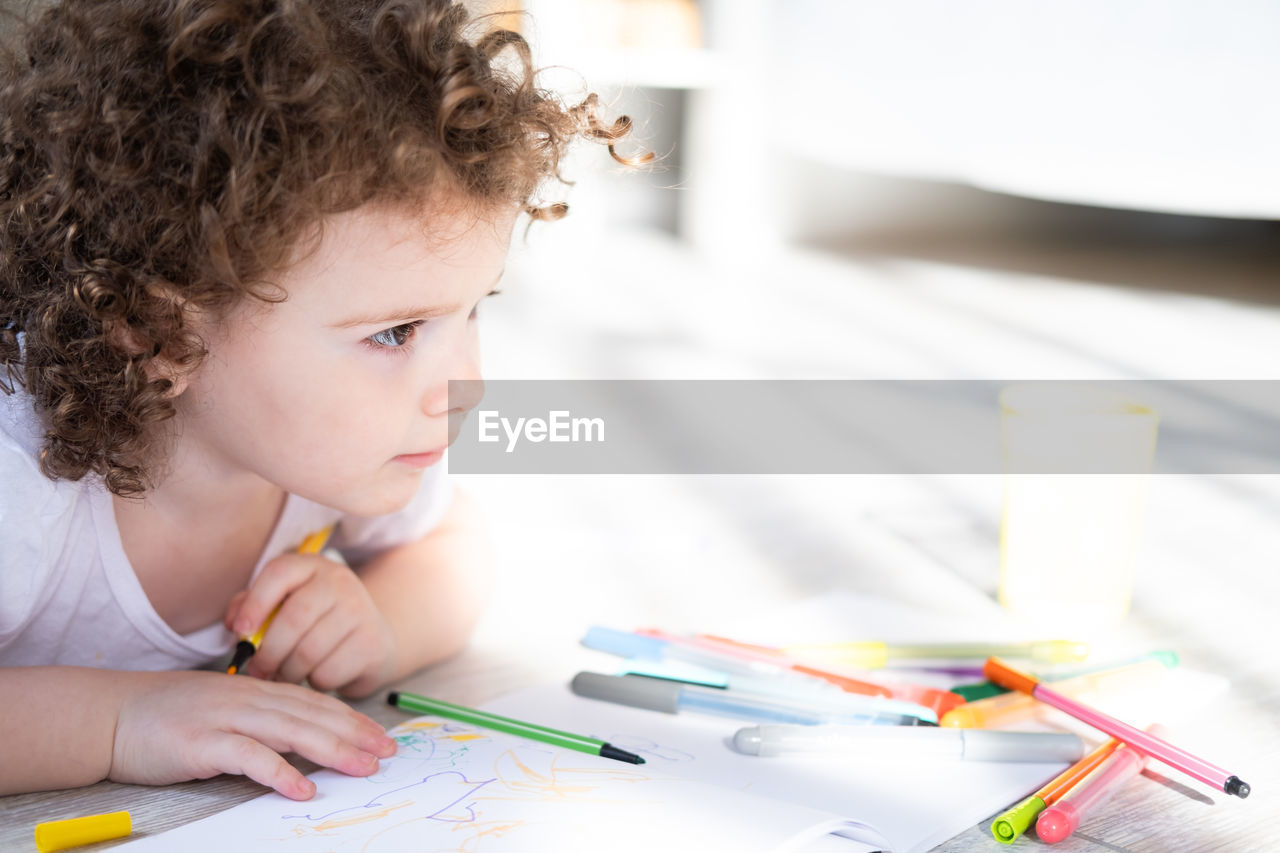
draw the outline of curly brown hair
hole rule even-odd
[[[184,324],[185,307],[218,313],[249,296],[270,299],[262,275],[283,266],[300,240],[326,216],[373,202],[421,207],[438,188],[480,210],[518,204],[536,219],[559,219],[565,204],[534,205],[534,195],[546,179],[560,179],[559,164],[569,144],[579,137],[613,146],[630,128],[627,118],[602,124],[594,95],[571,107],[536,86],[527,43],[518,33],[496,28],[474,39],[467,10],[448,0],[391,0],[379,6],[359,0],[66,0],[41,14],[0,69],[0,361],[0,385],[9,394],[20,381],[48,424],[40,463],[47,477],[77,480],[96,472],[115,495],[140,495],[149,486],[148,427],[173,415],[172,383],[147,366],[154,359],[189,370],[205,355],[202,343]]]

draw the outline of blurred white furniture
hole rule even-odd
[[[773,75],[800,119],[777,122],[784,144],[825,163],[865,170],[957,181],[1000,191],[1062,201],[1153,211],[1250,218],[1280,218],[1280,102],[1273,92],[1280,75],[1280,5],[1264,0],[1227,0],[1221,3],[1076,1],[1027,4],[1018,0],[851,2],[840,0],[791,0],[775,3],[774,46],[780,59]]]
[[[700,48],[611,44],[592,0],[527,0],[539,59],[574,68],[591,87],[644,93],[664,88],[684,93],[679,110],[639,118],[677,125],[676,171],[667,184],[679,193],[679,234],[730,262],[746,247],[770,246],[778,240],[778,206],[800,208],[820,203],[821,180],[797,178],[782,167],[789,158],[823,166],[831,177],[854,173],[936,180],[1040,199],[1143,211],[1237,218],[1280,219],[1280,103],[1273,91],[1280,74],[1280,5],[1262,0],[1147,2],[978,0],[964,4],[938,0],[698,0],[703,36]],[[830,217],[856,220],[863,211],[828,203]],[[873,216],[877,199],[869,194],[864,204]]]

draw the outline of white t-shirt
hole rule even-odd
[[[0,666],[41,665],[77,665],[130,670],[173,670],[201,665],[230,652],[236,639],[220,622],[186,635],[179,635],[161,619],[146,596],[122,547],[111,497],[99,478],[90,475],[79,481],[51,481],[39,471],[38,460],[44,430],[28,396],[19,389],[12,395],[0,392]],[[426,470],[420,490],[408,506],[399,512],[374,518],[357,518],[290,494],[254,572],[255,577],[268,560],[298,546],[307,535],[336,523],[329,545],[355,565],[387,548],[423,537],[441,520],[453,493],[441,464]]]

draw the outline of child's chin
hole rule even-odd
[[[372,517],[390,514],[405,508],[416,495],[420,484],[420,477],[412,477],[412,482],[405,484],[385,485],[378,489],[357,495],[351,493],[335,496],[334,500],[326,504],[349,515],[360,517]]]

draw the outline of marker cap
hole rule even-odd
[[[589,672],[579,672],[571,681],[571,691],[580,696],[673,714],[678,712],[682,686],[678,683],[642,677],[628,676],[612,676]]]
[[[1090,652],[1090,647],[1088,643],[1075,641],[1061,640],[1034,641],[1030,645],[1031,658],[1035,661],[1049,663],[1079,662],[1088,659]]]
[[[622,663],[618,675],[634,675],[692,684],[719,689],[728,689],[730,685],[728,677],[724,674],[712,671],[699,666],[678,661],[653,661],[632,659]]]
[[[1004,688],[988,681],[971,684],[961,685],[951,687],[950,691],[960,696],[967,702],[971,702],[1009,692]]]
[[[939,725],[943,727],[958,728],[981,728],[983,724],[982,716],[967,705],[962,705],[948,711],[939,718]]]
[[[1079,824],[1079,814],[1074,805],[1066,801],[1059,801],[1058,803],[1042,812],[1036,823],[1036,834],[1043,841],[1051,844],[1064,840],[1074,833]]]
[[[41,853],[48,853],[74,847],[127,836],[131,833],[131,816],[126,810],[112,813],[88,816],[65,820],[40,823],[35,827],[34,838],[37,849]]]
[[[1037,796],[1033,795],[1000,815],[994,820],[991,828],[993,836],[997,841],[1006,844],[1010,844],[1027,831],[1035,819],[1046,807],[1044,800]]]
[[[1014,669],[997,657],[989,657],[984,664],[984,674],[987,679],[999,685],[1015,691],[1031,694],[1039,681],[1027,674]]]
[[[733,745],[735,750],[743,754],[756,755],[761,755],[764,740],[759,727],[746,727],[738,730],[733,737]]]
[[[664,640],[600,626],[591,626],[581,640],[582,646],[626,658],[636,658],[652,660],[661,660],[664,656],[664,651],[668,643]]]

